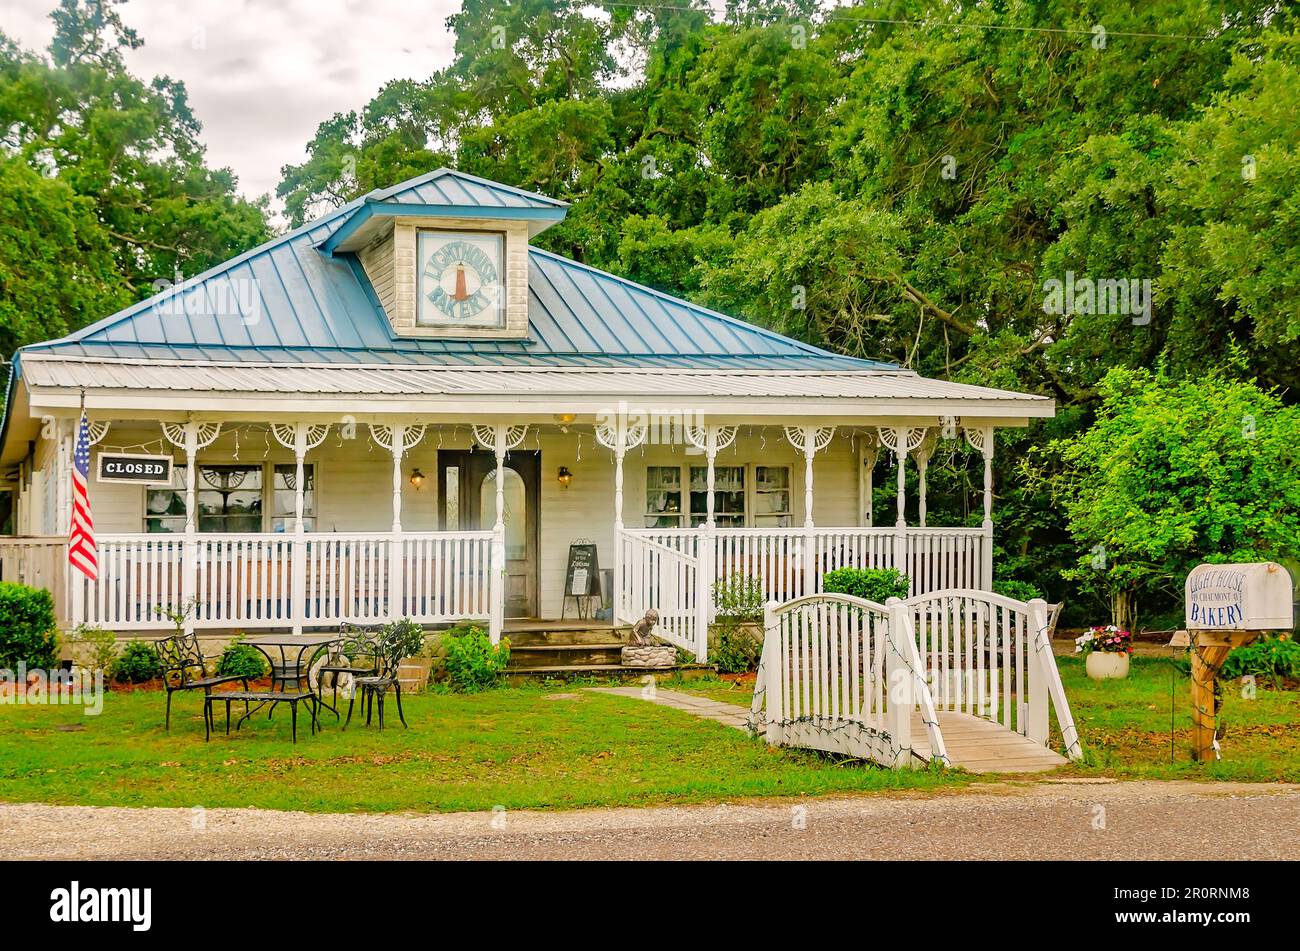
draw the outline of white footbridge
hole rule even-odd
[[[848,595],[822,593],[766,605],[763,647],[750,717],[750,730],[773,744],[835,752],[871,760],[890,767],[922,766],[933,761],[978,772],[1030,772],[1050,769],[1082,756],[1081,745],[1051,647],[1047,605],[1043,600],[1024,602],[975,589],[948,589],[881,604]],[[1054,713],[1062,755],[1049,747],[1050,711]]]

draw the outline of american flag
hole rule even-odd
[[[79,570],[91,581],[97,580],[97,552],[88,492],[88,481],[90,452],[89,427],[84,409],[80,419],[77,439],[73,457],[72,483],[73,503],[69,537],[68,558],[71,565]]]

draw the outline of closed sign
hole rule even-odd
[[[151,485],[170,485],[172,478],[172,457],[128,454],[99,453],[98,457],[97,480],[104,483],[125,483]]]
[[[1288,571],[1280,565],[1271,562],[1239,564],[1202,564],[1190,571],[1185,584],[1185,620],[1188,629],[1211,630],[1289,630],[1292,626],[1292,583]]]

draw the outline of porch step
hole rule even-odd
[[[626,641],[627,635],[626,628],[619,630],[609,626],[599,627],[587,625],[568,627],[555,626],[512,628],[508,622],[503,635],[510,640],[512,649],[558,645],[609,645]]]
[[[622,642],[608,640],[610,632],[605,632],[606,641],[602,643],[551,643],[516,645],[512,636],[509,669],[620,666]]]
[[[616,664],[599,665],[535,667],[531,668],[506,668],[505,677],[508,682],[518,684],[534,679],[553,679],[560,680],[583,679],[617,680],[639,682],[650,673],[658,680],[678,676],[687,680],[716,676],[716,669],[708,665],[692,664],[657,670],[627,667]]]

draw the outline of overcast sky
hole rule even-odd
[[[201,122],[210,166],[230,166],[238,176],[240,192],[250,197],[274,192],[282,164],[299,163],[318,124],[333,114],[363,107],[386,81],[396,78],[423,78],[451,63],[454,39],[444,26],[447,16],[460,8],[457,0],[165,0],[129,0],[119,8],[123,21],[138,32],[145,45],[126,57],[132,72],[145,79],[164,74],[185,82],[193,110]],[[29,49],[46,50],[54,30],[48,15],[57,0],[0,0],[0,29]]]

